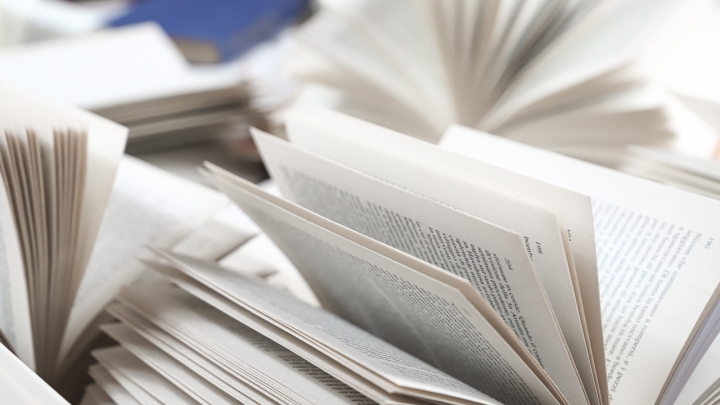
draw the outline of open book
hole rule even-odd
[[[177,286],[309,362],[363,397],[377,403],[518,404],[673,404],[719,329],[717,305],[720,276],[714,268],[720,257],[716,241],[719,202],[457,126],[446,135],[445,144],[462,152],[482,150],[472,159],[348,116],[326,111],[288,116],[288,142],[256,130],[254,137],[271,176],[285,198],[275,196],[208,163],[207,176],[257,223],[304,276],[324,309],[316,309],[236,272],[162,250],[148,266],[170,277]],[[220,335],[197,336],[213,322],[232,328],[220,315],[190,315],[213,312],[171,286],[153,285],[143,290],[124,290],[110,310],[124,325],[105,327],[139,365],[162,371],[166,382],[197,402],[202,388],[188,385],[192,376],[209,383],[218,395],[280,395],[299,388],[277,376],[254,380],[251,360],[223,385],[212,380],[242,362],[212,345],[223,345]],[[223,369],[217,372],[185,362],[185,377],[155,363],[135,345],[143,343],[181,361],[175,350],[193,353]],[[128,361],[121,349],[95,355],[111,375],[116,362]],[[134,384],[142,383],[135,373],[115,370],[115,377],[134,375]],[[162,345],[180,340],[171,350]]]
[[[98,326],[103,319],[102,311],[121,287],[140,276],[145,267],[137,260],[148,244],[184,252],[191,248],[195,256],[211,259],[234,248],[248,237],[247,232],[227,226],[219,210],[228,204],[227,197],[215,191],[179,178],[132,157],[122,155],[127,130],[123,127],[84,111],[39,99],[2,85],[0,91],[4,95],[0,105],[0,236],[0,334],[3,343],[29,367],[67,398],[73,397],[73,390],[82,390],[86,373],[84,357],[100,333]]]
[[[299,30],[296,54],[287,61],[287,72],[298,80],[337,90],[325,98],[333,108],[425,140],[436,142],[450,124],[460,124],[542,147],[569,152],[581,147],[589,151],[600,146],[608,148],[629,144],[660,143],[670,138],[675,128],[670,125],[665,107],[666,96],[634,69],[649,36],[669,6],[664,2],[650,1],[621,2],[588,0],[575,1],[565,0],[514,1],[486,0],[422,1],[412,0],[338,1],[323,1],[325,8]],[[309,89],[307,101],[327,92],[313,91]]]
[[[2,246],[0,257],[0,274],[1,298],[0,325],[4,342],[11,347],[22,361],[44,378],[49,378],[57,365],[61,341],[70,317],[71,309],[91,253],[111,191],[118,164],[125,146],[127,129],[97,116],[75,109],[37,99],[3,85],[0,89],[3,95],[0,107],[1,136],[0,144],[2,184],[0,190],[0,223]]]

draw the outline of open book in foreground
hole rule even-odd
[[[716,303],[720,274],[713,270],[720,256],[714,237],[720,228],[720,203],[547,152],[459,127],[451,129],[446,142],[464,152],[482,150],[475,160],[359,120],[327,111],[290,115],[287,124],[291,143],[256,131],[255,140],[272,177],[285,198],[277,197],[208,163],[206,174],[260,226],[304,276],[324,309],[313,308],[232,271],[164,251],[147,265],[169,276],[182,289],[280,345],[334,378],[329,385],[342,390],[346,402],[371,400],[378,403],[517,404],[672,404],[718,332]],[[205,305],[172,287],[155,285],[140,293],[126,290],[110,310],[124,325],[105,327],[129,351],[157,327],[176,340],[187,333],[183,348],[232,370],[240,360],[215,348],[221,338],[192,335],[206,329],[197,318],[198,332],[185,332],[178,319],[189,319],[192,307],[205,314]],[[264,380],[248,359],[231,387],[202,378],[224,395],[291,395],[284,390],[302,389],[276,374]],[[107,372],[125,357],[121,349],[95,354]],[[200,388],[170,377],[175,387],[198,402]],[[186,365],[197,374],[210,370]],[[150,358],[135,351],[133,360]]]
[[[0,186],[0,247],[0,327],[3,343],[11,347],[20,359],[43,378],[49,378],[54,374],[60,355],[60,347],[71,313],[73,303],[88,263],[111,191],[113,182],[125,145],[127,129],[121,126],[86,112],[32,97],[3,85],[0,89],[2,99],[0,105],[0,172],[2,179]]]
[[[3,343],[26,365],[67,398],[81,395],[85,383],[87,351],[101,334],[98,325],[104,319],[102,311],[121,287],[138,277],[145,268],[137,259],[148,244],[184,252],[191,247],[195,256],[207,258],[233,248],[249,236],[217,222],[205,222],[229,201],[221,193],[176,177],[132,157],[122,155],[127,129],[84,111],[39,99],[2,85],[0,108],[0,271],[0,334]]]

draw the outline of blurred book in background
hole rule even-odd
[[[309,2],[305,0],[216,0],[211,3],[201,0],[144,0],[136,3],[123,15],[110,22],[110,26],[122,26],[155,20],[170,35],[190,62],[201,63],[212,63],[231,60],[244,53],[261,41],[271,38],[287,26],[296,21],[307,11]]]
[[[705,71],[693,77],[694,88],[702,87],[714,65],[708,62],[717,51],[703,52],[718,37],[712,33],[720,15],[717,2],[708,0],[611,2],[607,1],[486,1],[464,0],[437,2],[405,0],[339,2],[329,0],[321,2],[325,7],[297,32],[298,45],[286,66],[288,74],[306,83],[307,90],[297,104],[322,104],[435,143],[450,124],[460,124],[613,167],[624,164],[627,145],[655,145],[696,157],[709,158],[715,152],[720,136],[712,123],[719,95],[694,97],[676,82],[688,83],[688,68]],[[692,67],[676,56],[691,52],[692,37],[702,37]],[[666,81],[658,80],[657,66],[667,66]],[[671,53],[676,48],[685,53]]]
[[[257,114],[250,107],[250,90],[237,70],[202,72],[192,70],[168,36],[156,24],[148,23],[123,28],[101,31],[80,36],[57,39],[4,49],[0,53],[0,78],[34,92],[70,104],[82,107],[129,127],[129,151],[135,151],[177,145],[210,138],[223,130],[252,121]]]

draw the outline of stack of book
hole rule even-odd
[[[239,69],[193,70],[173,43],[160,27],[151,22],[127,27],[101,31],[77,37],[71,37],[7,48],[0,51],[0,79],[53,99],[87,109],[129,128],[128,147],[130,151],[153,149],[209,139],[236,126],[248,125],[259,116],[250,106],[251,92]]]

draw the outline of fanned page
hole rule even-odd
[[[258,403],[269,404],[273,401],[293,401],[300,404],[351,403],[361,404],[372,403],[365,397],[261,334],[184,291],[166,284],[155,283],[135,286],[124,291],[119,298],[124,304],[115,304],[110,311],[123,322],[123,326],[182,361],[182,356],[186,356],[188,367],[194,362],[212,375],[209,379],[218,381],[217,385],[236,395]]]
[[[317,110],[309,114],[294,113],[287,117],[288,137],[293,143],[333,160],[476,217],[515,231],[523,236],[526,249],[543,283],[591,402],[595,404],[606,402],[600,399],[607,397],[603,368],[598,368],[597,363],[603,364],[602,339],[590,202],[587,197],[496,167],[465,158],[393,131],[347,116],[325,110]],[[570,242],[571,229],[574,243]]]
[[[237,401],[213,383],[203,378],[191,368],[170,356],[127,327],[120,325],[105,325],[102,329],[132,355],[136,357],[167,380],[199,403],[204,403],[216,405],[236,405]]]
[[[268,194],[246,182],[210,165],[216,184],[238,204],[276,243],[307,279],[323,306],[355,324],[503,402],[510,403],[567,403],[529,352],[484,299],[467,281],[316,215],[293,204]]]
[[[83,111],[37,98],[2,84],[0,90],[3,95],[0,111],[4,141],[3,164],[3,196],[13,204],[2,204],[3,212],[0,224],[8,266],[0,282],[10,290],[9,299],[3,298],[2,328],[19,356],[28,365],[46,377],[52,372],[59,350],[60,336],[65,327],[73,300],[86,266],[107,202],[117,167],[124,148],[127,132],[126,128]],[[18,261],[18,249],[24,256]],[[24,214],[27,222],[19,220]]]
[[[632,62],[640,53],[640,48],[664,7],[663,2],[639,1],[627,4],[601,3],[585,18],[566,32],[525,67],[515,78],[505,93],[484,119],[481,127],[493,132],[504,131],[522,121],[540,118],[545,114],[551,114],[574,109],[574,102],[596,103],[599,97],[611,93],[606,87],[617,93],[630,90],[641,83],[639,79],[635,79],[627,72]]]
[[[628,97],[640,90],[647,91],[655,87],[638,73],[636,66],[662,14],[671,8],[667,2],[650,0],[628,1],[568,0],[466,0],[444,1],[403,0],[368,0],[360,2],[331,1],[297,31],[297,44],[287,63],[287,71],[292,77],[316,86],[308,86],[304,93],[307,99],[430,142],[437,142],[439,134],[433,131],[455,123],[481,129],[537,145],[556,148],[591,144],[598,138],[616,145],[635,143],[658,143],[668,139],[676,129],[668,124],[667,97],[654,91],[651,103],[628,103]]]
[[[89,368],[88,373],[95,381],[98,387],[109,395],[111,400],[118,405],[143,405],[146,403],[152,405],[160,405],[160,403],[142,390],[138,390],[139,395],[136,397],[130,393],[137,388],[132,386],[130,390],[126,389],[127,381],[123,380],[126,385],[123,385],[100,364],[94,364]]]
[[[516,233],[484,221],[315,155],[277,138],[254,131],[254,137],[268,170],[285,197],[325,217],[466,279],[478,290],[544,368],[571,403],[579,404],[587,401],[572,359],[538,276],[528,255],[522,238]],[[570,304],[575,308],[572,286],[570,292]],[[528,211],[512,212],[518,216],[532,214]]]
[[[698,353],[703,353],[712,340],[706,320],[718,297],[720,250],[715,242],[720,228],[720,203],[712,200],[528,146],[461,127],[453,127],[444,136],[442,144],[447,149],[588,195],[592,197],[597,247],[604,334],[610,392],[613,403],[624,405],[636,404],[673,403],[675,398],[665,391],[677,392],[686,382],[681,378],[672,378],[680,370],[686,380],[697,361]],[[691,343],[697,336],[703,344],[694,345],[694,356],[687,352]]]
[[[421,17],[411,1],[363,4],[353,11],[330,9],[326,13],[319,13],[313,21],[298,31],[298,41],[321,55],[335,71],[326,76],[314,74],[312,79],[336,87],[345,88],[370,105],[378,104],[393,113],[382,115],[387,119],[400,116],[413,123],[416,129],[414,133],[425,139],[436,141],[438,133],[454,120],[453,103],[438,65],[426,67],[427,63],[418,63],[396,55],[395,49],[383,44],[386,36],[376,31],[379,27],[368,27],[367,14],[381,13],[388,15],[399,15],[393,22],[402,26],[416,38],[425,38],[421,43],[432,43]],[[443,63],[433,47],[425,47],[414,51],[421,54],[420,60]],[[346,27],[352,27],[363,33],[348,31]],[[403,48],[416,48],[403,41]],[[397,41],[403,36],[393,36]],[[427,106],[432,106],[430,115]]]
[[[280,318],[274,317],[260,306],[256,308],[252,301],[244,300],[234,292],[225,292],[215,283],[221,279],[206,276],[196,265],[161,265],[156,263],[154,269],[166,275],[181,288],[229,316],[235,321],[249,327],[309,362],[378,404],[397,405],[425,405],[429,403],[439,403],[451,405],[496,404],[491,398],[480,395],[480,402],[470,399],[478,392],[458,381],[357,328],[343,322],[327,312],[314,308],[309,312],[293,310],[295,316],[299,315],[305,319],[301,322],[311,321],[310,334],[291,327]],[[414,385],[391,376],[397,374],[413,374],[408,381],[426,381],[430,377],[432,387]],[[449,384],[455,392],[445,395],[437,392],[437,387]],[[274,290],[269,297],[263,293],[264,303],[276,301],[271,297],[281,292]],[[248,279],[231,275],[233,282],[237,284],[247,283]],[[381,361],[385,364],[378,369],[375,360]],[[367,354],[367,357],[358,357],[357,352]],[[325,331],[331,335],[329,340]]]
[[[232,364],[226,368],[221,369],[215,364],[228,364],[228,358],[223,358],[216,363],[211,363],[204,357],[211,353],[201,346],[187,346],[181,343],[171,335],[164,332],[135,314],[133,316],[154,330],[153,336],[144,333],[145,329],[138,331],[125,325],[106,325],[102,328],[120,342],[129,342],[125,347],[142,345],[146,347],[154,347],[160,349],[197,374],[198,379],[205,379],[228,394],[237,403],[260,405],[273,405],[277,403],[264,396],[259,392],[241,382],[246,376],[237,374],[235,366],[242,367],[243,363]],[[123,323],[126,319],[127,313],[123,315]],[[260,379],[262,376],[252,376]]]
[[[226,313],[282,344],[380,403],[395,403],[422,404],[428,402],[462,405],[479,404],[498,404],[498,402],[442,372],[361,329],[324,310],[302,304],[296,299],[261,282],[215,266],[174,255],[164,255],[183,277],[178,277],[171,272],[162,270],[183,288]],[[375,387],[368,391],[367,384]],[[247,312],[256,315],[248,317]]]
[[[139,398],[140,404],[172,404],[197,405],[201,404],[139,359],[124,348],[118,346],[94,351],[93,355],[110,375],[134,397]]]

